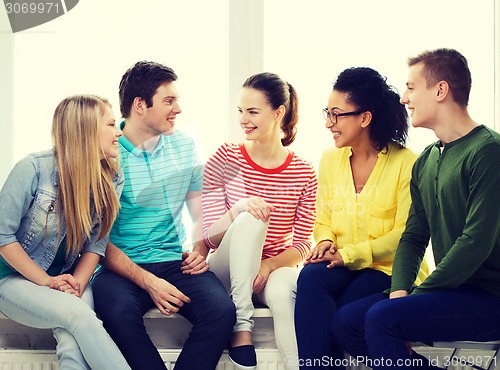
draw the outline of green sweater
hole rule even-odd
[[[430,238],[431,239],[436,268],[411,294],[418,294],[451,289],[461,286],[468,286],[481,289],[496,295],[500,295],[500,137],[497,132],[480,125],[463,137],[445,145],[441,152],[441,142],[428,146],[418,158],[413,168],[410,187],[412,202],[405,230],[400,241],[394,262],[391,291],[400,290],[410,291]]]

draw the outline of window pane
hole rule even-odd
[[[469,107],[472,118],[491,127],[494,123],[494,0],[477,1],[469,0],[421,0],[412,4],[399,0],[369,0],[347,1],[316,0],[307,2],[307,6],[287,0],[264,1],[264,65],[265,69],[279,74],[297,88],[300,104],[300,117],[297,139],[293,146],[298,153],[317,163],[324,149],[334,144],[330,135],[326,134],[321,109],[325,107],[334,80],[343,69],[353,66],[367,66],[375,69],[388,78],[388,82],[403,93],[407,76],[407,58],[428,49],[443,47],[455,48],[467,57],[471,69],[473,82]],[[436,137],[431,131],[424,129],[410,129],[409,147],[419,152]]]
[[[50,130],[53,111],[60,100],[71,94],[90,93],[104,96],[112,102],[115,115],[119,120],[118,86],[121,76],[131,65],[140,60],[150,60],[160,62],[172,67],[179,77],[178,84],[181,97],[180,102],[183,111],[178,120],[179,127],[194,134],[198,139],[213,136],[216,131],[218,140],[204,140],[202,152],[212,153],[227,134],[227,44],[227,14],[228,0],[218,0],[214,1],[196,0],[174,2],[161,0],[133,1],[120,1],[84,0],[63,16],[33,29],[14,34],[13,107],[14,152],[13,159],[15,162],[30,152],[51,147]]]

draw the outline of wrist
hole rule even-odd
[[[326,242],[334,244],[336,244],[332,241],[334,240],[328,239],[323,239],[321,240],[316,244],[319,245]]]
[[[235,218],[233,212],[233,207],[231,207],[228,211],[229,216],[231,223],[233,223]]]
[[[198,253],[206,258],[207,258],[209,252],[209,248],[208,247],[205,243],[204,241],[197,241],[199,242],[195,242],[193,246],[193,252],[198,252]]]
[[[272,258],[273,257],[269,258],[268,258],[261,261],[261,267],[263,267],[269,271],[269,273],[273,272],[277,267],[273,262],[274,262]]]
[[[138,268],[134,278],[131,280],[135,283],[141,288],[147,291],[149,291],[149,287],[153,285],[153,280],[155,277],[155,275],[141,268]]]
[[[39,285],[42,286],[46,286],[50,287],[50,286],[54,280],[54,277],[47,274],[46,275],[43,280],[41,278]]]

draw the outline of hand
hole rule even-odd
[[[336,249],[334,254],[330,252],[325,255],[326,258],[325,259],[330,261],[329,265],[326,267],[330,269],[338,266],[344,266],[344,262],[342,257],[340,253],[339,252],[338,254]]]
[[[271,269],[265,259],[264,261],[261,261],[261,265],[258,273],[253,283],[253,292],[256,293],[260,293],[264,289],[267,284],[268,279],[271,272]]]
[[[181,270],[185,274],[200,274],[205,272],[209,269],[209,265],[207,264],[206,259],[203,255],[196,251],[194,251],[189,253],[185,251],[182,255],[183,260]]]
[[[186,296],[173,285],[163,279],[159,278],[152,274],[148,278],[146,289],[156,306],[162,314],[169,316],[178,311],[185,303],[189,303],[191,299]]]
[[[389,296],[390,299],[397,298],[405,297],[409,295],[407,291],[405,290],[397,290],[392,292],[391,292]]]
[[[75,296],[80,297],[81,294],[80,289],[80,283],[70,274],[63,274],[58,276],[50,277],[46,285],[53,289],[63,292],[75,295]]]
[[[305,261],[304,264],[305,265],[309,263],[318,263],[328,261],[330,262],[326,267],[330,269],[339,266],[344,266],[344,262],[342,257],[340,253],[339,254],[336,247],[331,247],[330,249],[326,250],[322,257],[321,258],[311,259],[309,261]]]
[[[257,197],[251,197],[249,198],[243,198],[236,202],[232,208],[239,214],[240,213],[246,211],[253,215],[256,219],[260,219],[264,222],[268,222],[271,214],[271,212],[275,210],[274,206],[266,202],[263,198]]]
[[[325,261],[324,256],[327,251],[332,254],[335,254],[337,250],[336,244],[329,240],[324,240],[314,247],[307,255],[304,262],[304,266],[310,263],[321,262]]]

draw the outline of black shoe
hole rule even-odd
[[[244,346],[229,347],[228,352],[228,356],[230,360],[235,366],[237,369],[248,370],[255,370],[257,367],[257,362],[255,349],[253,345],[242,345]]]

